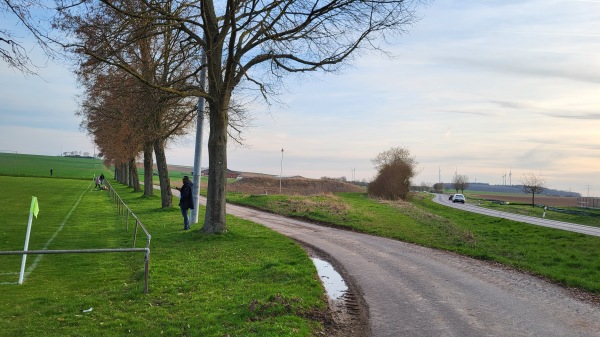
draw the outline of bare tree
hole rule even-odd
[[[463,175],[455,175],[452,182],[454,189],[458,192],[460,189],[461,193],[465,193],[463,191],[469,187],[469,180],[467,176]]]
[[[417,164],[416,159],[412,157],[409,150],[401,147],[392,147],[390,149],[380,153],[373,159],[371,161],[377,170],[381,169],[385,166],[391,164],[395,162],[402,162],[407,164],[411,166],[413,170],[415,169]]]
[[[546,182],[540,175],[536,175],[533,173],[527,173],[522,176],[521,180],[521,184],[522,184],[521,188],[523,192],[528,194],[532,194],[532,206],[535,206],[535,195],[541,193],[545,190],[545,186]]]
[[[417,0],[375,1],[352,0],[340,1],[238,1],[232,0],[215,2],[211,0],[157,1],[141,0],[137,6],[132,6],[125,1],[99,0],[106,8],[122,18],[120,24],[115,24],[112,36],[118,36],[111,45],[129,44],[133,41],[118,32],[137,26],[124,24],[128,20],[144,18],[154,34],[158,31],[169,32],[182,48],[181,57],[192,56],[200,50],[205,51],[206,59],[189,76],[197,76],[205,69],[208,79],[208,87],[188,86],[176,88],[148,80],[137,69],[129,69],[111,55],[94,52],[93,46],[78,46],[106,62],[122,67],[148,85],[184,96],[203,97],[208,103],[210,132],[208,142],[209,168],[209,178],[206,214],[202,230],[207,233],[223,232],[227,231],[225,205],[228,128],[235,111],[231,109],[233,94],[258,92],[265,98],[272,94],[273,85],[287,73],[299,73],[320,70],[332,72],[337,70],[361,50],[381,50],[379,43],[385,43],[391,35],[404,33],[406,26],[414,21]],[[61,13],[70,12],[73,17],[80,17],[75,2],[63,4]]]
[[[2,0],[0,3],[0,13],[2,13],[7,17],[14,18],[18,24],[9,28],[10,21],[1,23],[0,26],[0,57],[8,66],[16,69],[26,74],[36,74],[37,66],[33,64],[28,54],[28,47],[25,46],[23,32],[28,33],[33,37],[38,47],[42,49],[48,57],[52,57],[55,53],[50,46],[51,39],[48,35],[47,29],[50,26],[46,26],[50,21],[48,14],[53,12],[52,9],[46,6],[46,2],[35,0]],[[23,28],[20,33],[13,30]]]

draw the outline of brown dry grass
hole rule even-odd
[[[364,188],[348,183],[340,181],[302,178],[285,178],[281,180],[281,194],[290,195],[316,195],[343,192],[367,192]],[[228,184],[228,191],[237,192],[248,194],[280,194],[280,180],[276,178],[266,177],[247,177]]]
[[[309,198],[289,196],[286,200],[278,201],[273,201],[276,208],[286,210],[290,213],[294,213],[298,214],[309,213],[317,210],[325,212],[329,214],[340,216],[342,215],[346,215],[348,210],[350,209],[350,205],[341,200],[339,197],[332,194],[322,194],[315,198]]]

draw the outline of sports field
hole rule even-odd
[[[21,286],[17,284],[21,262],[21,255],[0,255],[0,336],[224,336],[311,336],[319,334],[327,317],[326,299],[314,266],[303,249],[290,239],[250,222],[228,217],[229,232],[221,235],[204,236],[197,231],[199,225],[193,225],[192,231],[183,231],[179,208],[161,209],[159,196],[146,198],[123,185],[113,183],[114,187],[152,234],[149,293],[144,295],[144,253],[129,253],[28,255],[25,280]],[[91,177],[102,170],[94,160],[82,159],[73,168],[63,167],[50,160],[54,168],[59,167],[65,177],[50,177],[41,164],[48,158],[31,158],[37,165],[27,164],[29,173],[17,176],[9,176],[3,163],[0,169],[0,212],[0,251],[23,250],[24,241],[32,195],[39,199],[39,214],[33,221],[29,250],[121,248],[131,247],[132,227],[127,229],[107,191],[95,189]]]

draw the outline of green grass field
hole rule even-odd
[[[50,177],[50,170],[53,169],[53,177],[58,178],[91,179],[92,180],[96,175],[98,176],[102,173],[106,174],[110,171],[104,167],[101,160],[95,159],[68,157],[31,155],[25,154],[0,153],[0,175],[20,176],[29,177]]]
[[[314,266],[304,250],[291,240],[259,225],[232,217],[228,218],[229,233],[206,236],[195,230],[184,232],[179,208],[161,210],[159,197],[145,198],[126,187],[113,183],[118,192],[152,234],[149,294],[143,294],[143,253],[131,253],[40,255],[28,255],[26,280],[23,285],[17,285],[21,256],[0,256],[0,336],[120,336],[124,335],[161,336],[315,336],[322,328],[321,321],[326,311],[326,298]],[[128,231],[106,191],[94,190],[90,179],[76,179],[0,176],[3,215],[0,219],[0,250],[22,250],[32,195],[39,199],[40,214],[33,222],[29,249],[125,248],[131,246],[132,230]]]

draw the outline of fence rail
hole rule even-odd
[[[149,248],[151,239],[151,236],[149,232],[135,214],[131,211],[111,185],[109,181],[105,179],[105,184],[108,188],[108,190],[112,199],[116,204],[118,212],[122,219],[125,218],[126,229],[129,230],[129,221],[131,216],[135,221],[133,241],[132,245],[135,247],[138,233],[138,228],[141,228],[146,235],[146,248]]]
[[[599,209],[600,209],[600,198],[596,197],[579,197],[578,199],[577,197],[578,207],[584,208]]]

